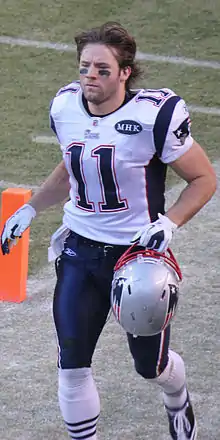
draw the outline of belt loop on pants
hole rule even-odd
[[[103,248],[104,256],[106,257],[109,251],[114,249],[114,246],[112,245],[105,244]]]

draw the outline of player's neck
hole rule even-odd
[[[101,116],[106,115],[112,113],[118,109],[122,106],[125,100],[126,95],[126,91],[124,89],[122,93],[118,97],[118,95],[114,97],[109,100],[97,105],[93,103],[88,101],[88,108],[91,114],[98,116]]]

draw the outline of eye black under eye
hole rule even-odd
[[[87,67],[83,67],[81,68],[80,69],[80,74],[87,74],[88,72],[88,68]]]
[[[99,69],[99,75],[104,76],[110,76],[111,72],[109,70],[105,69]]]

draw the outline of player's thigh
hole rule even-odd
[[[95,347],[98,338],[106,321],[109,309],[109,301],[98,290],[94,284],[91,274],[87,270],[84,260],[70,259],[64,256],[60,261],[57,275],[58,277],[54,295],[53,311],[59,346],[59,365],[63,368],[77,368],[90,366],[92,357]]]
[[[168,362],[168,353],[170,337],[170,325],[164,331],[159,334],[153,336],[147,337],[134,337],[129,334],[127,335],[130,351],[134,360],[135,367],[137,372],[141,375],[146,378],[152,378],[156,377],[162,373],[166,366]]]

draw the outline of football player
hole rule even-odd
[[[59,382],[58,386],[59,404],[70,438],[97,440],[96,427],[100,411],[99,397],[92,373],[91,364],[95,347],[109,312],[111,285],[114,265],[133,240],[143,247],[162,252],[166,250],[175,232],[195,215],[211,198],[216,188],[216,176],[207,156],[201,147],[191,136],[189,114],[183,99],[168,88],[132,90],[132,82],[140,76],[135,60],[136,46],[135,39],[118,23],[106,23],[100,27],[83,32],[75,38],[78,56],[80,81],[73,82],[59,90],[52,102],[50,110],[51,126],[56,135],[61,147],[63,159],[32,199],[6,221],[1,239],[2,254],[8,254],[17,237],[21,235],[39,212],[70,197],[64,206],[63,226],[53,235],[51,242],[51,258],[56,257],[57,284],[55,288],[53,310],[59,347],[58,366]],[[134,337],[128,333],[128,342],[136,370],[143,378],[160,386],[163,392],[163,402],[168,415],[170,436],[174,440],[195,440],[197,433],[196,422],[187,387],[184,362],[180,355],[169,349],[170,335],[170,324],[157,335]],[[165,213],[164,206],[164,192],[167,164],[187,183],[174,204]]]

